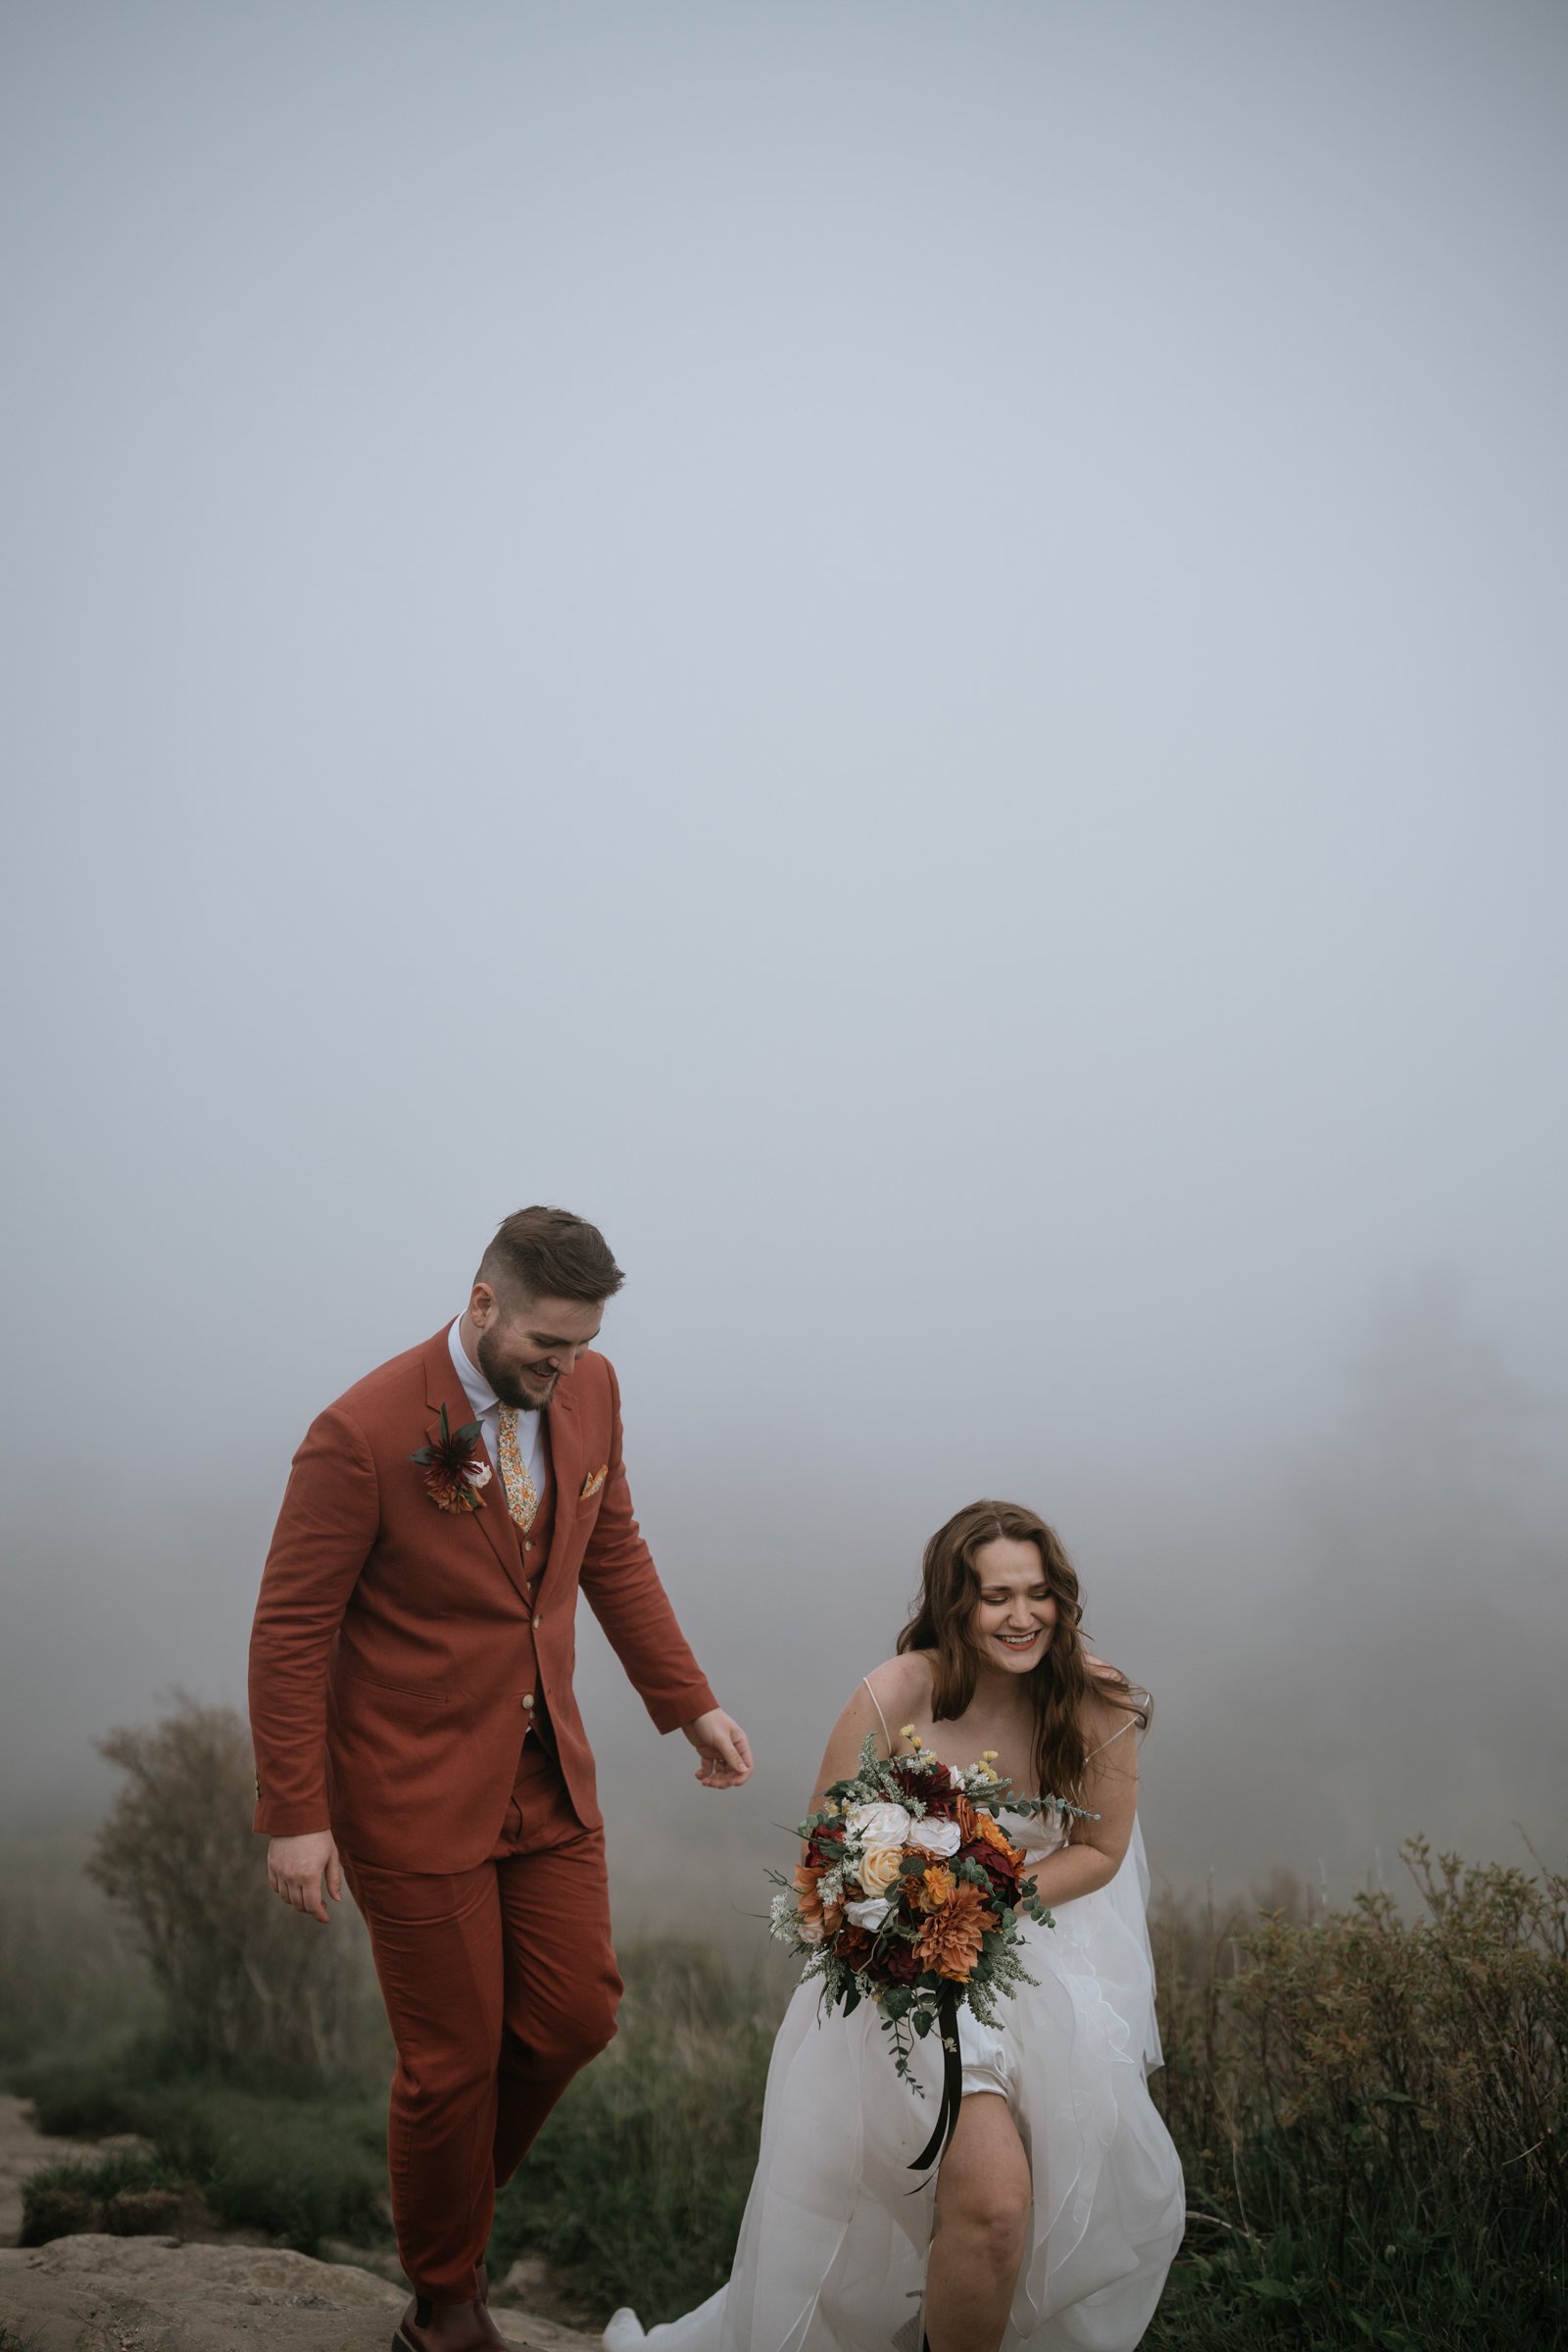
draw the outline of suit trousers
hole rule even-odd
[[[573,1812],[554,1753],[531,1736],[523,1743],[509,1811],[494,1850],[477,1868],[452,1875],[398,1873],[342,1853],[343,1870],[367,1927],[398,2056],[390,2102],[388,2152],[393,2214],[402,2267],[416,2293],[440,2304],[474,2298],[498,2188],[509,2180],[571,2078],[611,2040],[622,1987],[612,1950],[603,1832],[585,1830]]]

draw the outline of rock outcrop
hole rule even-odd
[[[368,2271],[272,2248],[86,2233],[60,2238],[34,2249],[0,2248],[0,2352],[26,2346],[26,2352],[386,2352],[406,2299],[404,2290]],[[493,2314],[503,2334],[522,2352],[590,2352],[597,2339],[510,2309],[498,2297]]]

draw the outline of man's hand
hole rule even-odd
[[[703,1758],[695,1777],[704,1787],[720,1789],[739,1787],[750,1777],[753,1761],[748,1740],[742,1728],[722,1710],[714,1708],[679,1728]]]
[[[342,1901],[342,1879],[337,1848],[329,1831],[270,1839],[269,1847],[268,1866],[269,1883],[273,1891],[295,1908],[326,1925],[330,1921],[322,1896],[322,1883],[334,1903]]]

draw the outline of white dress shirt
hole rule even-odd
[[[449,1351],[470,1406],[480,1425],[481,1435],[500,1492],[501,1508],[506,1511],[506,1499],[501,1475],[498,1442],[501,1401],[483,1372],[470,1361],[460,1333],[461,1318],[455,1319],[449,1331]],[[542,1413],[536,1409],[517,1409],[516,1432],[519,1455],[542,1500],[548,1470]]]

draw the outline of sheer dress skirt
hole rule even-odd
[[[1010,2352],[1132,2352],[1148,2326],[1184,2230],[1184,2183],[1175,2148],[1148,2094],[1147,2072],[1160,2062],[1146,1914],[1148,1872],[1137,1826],[1125,1859],[1106,1887],[1056,1907],[1054,1929],[1024,1925],[1027,1966],[1039,1983],[1018,1987],[994,2030],[960,2015],[964,2090],[1005,2096],[1031,2162],[1034,2194],[1031,2230],[1003,2346]],[[823,2015],[815,1983],[798,1988],[777,2034],[767,2082],[759,2162],[728,2284],[691,2315],[647,2331],[655,2352],[920,2352],[922,2297],[937,2180],[907,2170],[929,2134],[939,2096],[941,2052],[915,2045],[924,2098],[897,2076],[877,2011],[865,2003],[852,2016]],[[644,2341],[623,2320],[606,2333],[611,2352]],[[1043,1851],[1034,1825],[1014,1816],[1008,1827],[1036,1857]]]

